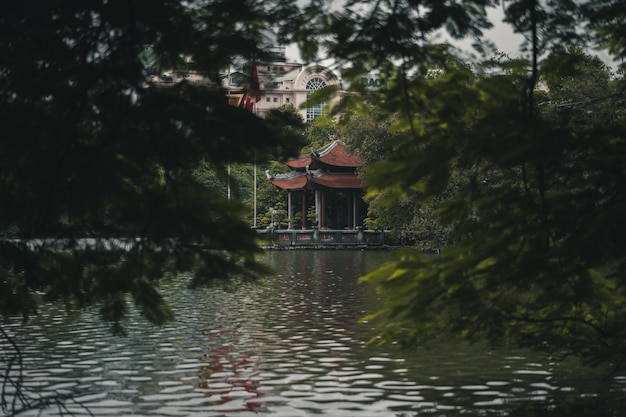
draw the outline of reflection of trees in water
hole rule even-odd
[[[112,341],[103,325],[94,326],[95,315],[88,315],[68,326],[44,313],[26,327],[12,320],[4,329],[21,345],[25,364],[32,373],[23,372],[29,395],[54,396],[54,385],[38,386],[40,382],[55,382],[55,370],[77,365],[74,360],[88,347],[90,364],[58,380],[65,382],[92,375],[92,371],[103,365],[101,381],[119,381],[122,386],[93,385],[100,397],[83,396],[86,385],[73,388],[74,393],[100,416],[111,401],[127,400],[133,404],[120,404],[119,414],[154,413],[155,403],[178,414],[212,412],[241,416],[280,410],[285,415],[312,414],[312,409],[333,416],[327,392],[347,400],[343,404],[364,408],[364,414],[371,415],[393,401],[405,401],[410,404],[393,411],[409,416],[419,406],[419,415],[428,415],[427,403],[459,408],[446,412],[446,416],[505,415],[530,417],[605,416],[604,410],[618,410],[611,417],[619,416],[626,378],[607,381],[613,391],[612,403],[600,393],[610,390],[597,383],[597,375],[575,367],[572,362],[552,364],[525,351],[491,350],[483,345],[465,346],[436,345],[410,353],[389,347],[365,346],[367,325],[358,325],[355,319],[373,310],[376,295],[371,288],[357,284],[357,276],[376,266],[375,259],[384,260],[385,254],[377,252],[335,251],[286,251],[273,254],[274,266],[281,274],[255,282],[235,281],[225,290],[219,288],[188,290],[182,281],[174,282],[164,289],[176,310],[179,323],[160,329],[148,327],[143,319],[129,325],[130,337]],[[0,344],[0,373],[4,374],[4,363],[17,361],[14,350],[2,340]],[[64,358],[56,363],[59,341],[66,340],[69,334],[73,335],[74,349],[63,350]],[[71,412],[83,415],[89,413],[66,401]],[[160,384],[161,375],[181,385]],[[134,382],[128,380],[131,369],[142,379]],[[586,412],[566,410],[568,402]],[[106,361],[121,356],[128,357],[129,361]],[[560,409],[561,413],[545,410],[543,405]],[[294,400],[293,394],[302,395],[305,399]],[[46,413],[60,413],[51,407]],[[199,348],[208,354],[202,359]],[[40,334],[38,322],[44,323]],[[195,387],[187,386],[191,378]]]
[[[74,400],[71,395],[63,394],[55,390],[54,394],[44,396],[29,390],[25,383],[26,368],[24,364],[22,352],[9,333],[0,325],[0,377],[2,381],[0,385],[0,409],[5,416],[15,416],[30,411],[57,408],[59,415],[74,415],[68,408],[68,404],[77,405],[85,410],[89,415],[93,415],[89,409]]]

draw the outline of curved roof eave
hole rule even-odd
[[[319,161],[327,165],[341,167],[349,167],[358,168],[363,165],[362,158],[355,154],[347,151],[344,143],[338,140],[336,140],[321,151],[316,153],[315,156]]]
[[[364,184],[363,179],[353,174],[338,174],[326,173],[318,177],[312,177],[311,182],[317,185],[329,188],[342,189],[362,189]]]
[[[288,166],[293,169],[303,169],[311,165],[312,159],[310,154],[308,155],[300,156],[300,157],[287,160],[285,163]]]
[[[299,156],[299,157],[287,160],[285,164],[293,169],[304,169],[308,166],[316,168],[315,163],[318,161],[327,166],[359,168],[363,165],[362,158],[356,154],[347,151],[344,143],[338,139],[308,154]]]
[[[273,177],[269,179],[274,185],[282,190],[287,191],[296,191],[305,189],[308,183],[309,183],[309,179],[307,175],[303,174],[298,176],[288,177]]]

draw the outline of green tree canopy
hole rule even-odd
[[[26,0],[6,8],[0,16],[0,122],[2,129],[0,152],[0,314],[34,314],[39,299],[63,301],[76,308],[99,302],[103,317],[115,323],[117,331],[126,309],[127,293],[150,320],[159,323],[171,316],[155,286],[161,278],[190,271],[195,286],[211,279],[262,272],[263,266],[254,261],[255,234],[244,220],[244,206],[236,200],[229,200],[215,187],[203,183],[196,170],[204,164],[223,173],[227,163],[259,161],[276,153],[289,154],[294,148],[288,134],[276,137],[259,117],[228,105],[218,83],[219,73],[237,57],[257,60],[264,55],[258,44],[262,32],[283,8],[271,2],[220,0],[201,2],[160,1],[94,2],[71,0],[44,3]],[[185,74],[181,81],[150,83],[150,77],[159,77],[166,68]],[[187,81],[188,75],[202,75],[201,81]]]
[[[552,353],[577,355],[590,363],[612,363],[617,369],[626,365],[625,309],[626,224],[621,218],[626,210],[624,189],[626,121],[622,116],[624,89],[612,87],[608,111],[598,111],[593,118],[580,119],[580,115],[554,120],[537,107],[541,93],[536,89],[540,79],[546,79],[555,98],[574,100],[589,87],[598,92],[608,84],[603,69],[596,61],[574,56],[570,47],[608,46],[615,59],[623,59],[626,48],[624,19],[626,5],[611,1],[558,1],[514,0],[504,2],[505,20],[527,39],[519,59],[494,61],[489,43],[479,36],[487,26],[486,8],[500,4],[495,1],[436,1],[385,0],[379,1],[348,1],[345,8],[316,19],[311,9],[304,9],[303,30],[292,39],[309,41],[314,32],[319,43],[305,47],[305,55],[325,51],[340,62],[350,63],[350,69],[342,75],[349,80],[375,70],[390,82],[374,95],[365,91],[358,97],[390,115],[400,111],[392,153],[367,169],[368,194],[394,205],[415,197],[435,199],[437,212],[445,225],[452,227],[453,246],[438,257],[425,258],[416,251],[399,251],[395,261],[366,277],[388,296],[382,338],[417,344],[440,338],[501,341],[506,340]],[[488,71],[476,71],[457,57],[441,31],[455,38],[472,35],[483,54],[483,64],[491,66]],[[579,75],[582,71],[594,75],[586,80]]]
[[[274,109],[270,110],[265,117],[265,121],[275,137],[281,138],[288,145],[288,149],[300,151],[300,147],[304,146],[306,142],[304,137],[305,131],[305,125],[301,115],[295,107],[291,104],[286,104]],[[277,160],[286,153],[278,152],[273,157]],[[279,147],[278,151],[282,150]]]
[[[573,128],[579,125],[583,128],[598,121],[605,121],[610,122],[623,116],[622,96],[620,89],[623,82],[614,79],[611,69],[597,57],[590,55],[579,48],[571,48],[565,53],[552,54],[544,61],[542,76],[545,80],[546,90],[543,97],[538,97],[538,104],[545,117],[551,118],[557,123],[568,125]]]
[[[324,146],[336,139],[340,138],[338,122],[331,117],[325,116],[320,116],[307,124],[305,135],[306,144],[301,148],[301,154],[307,154]]]
[[[485,10],[501,3],[495,0],[348,0],[342,9],[327,8],[325,0],[311,0],[301,9],[291,0],[214,0],[203,2],[105,2],[95,5],[75,0],[50,3],[17,2],[0,14],[0,117],[4,134],[0,146],[0,271],[0,300],[3,314],[35,312],[39,295],[80,307],[99,301],[104,317],[118,324],[123,317],[128,293],[151,321],[160,322],[170,315],[154,285],[163,277],[184,271],[193,272],[195,285],[212,278],[262,269],[253,260],[254,234],[243,220],[242,205],[200,180],[197,169],[206,163],[220,175],[226,165],[290,152],[298,141],[274,134],[260,118],[227,105],[216,81],[235,56],[258,60],[263,53],[256,43],[269,21],[280,28],[280,40],[298,42],[304,59],[317,59],[322,51],[346,68],[341,77],[350,82],[373,70],[390,82],[374,94],[355,88],[353,96],[376,107],[382,118],[396,116],[394,139],[384,150],[385,158],[371,166],[367,174],[368,193],[389,204],[431,197],[443,224],[451,228],[454,246],[432,260],[412,251],[398,252],[397,261],[369,276],[388,296],[386,337],[415,342],[445,336],[471,339],[513,340],[520,345],[580,356],[592,363],[626,364],[624,269],[625,206],[623,85],[607,81],[599,63],[576,55],[570,47],[605,46],[618,61],[626,55],[625,5],[616,1],[505,0],[505,20],[528,40],[519,59],[497,62],[481,31],[490,27]],[[554,99],[569,100],[589,86],[595,91],[607,85],[610,98],[592,118],[547,116],[538,106],[537,82],[546,79]],[[477,72],[457,56],[442,32],[456,39],[472,36],[492,72]],[[163,87],[148,81],[165,69],[202,73],[206,82],[179,81]],[[319,132],[337,132],[331,120]],[[583,83],[580,73],[596,74]]]

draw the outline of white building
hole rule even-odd
[[[312,121],[318,116],[327,114],[331,105],[345,93],[346,86],[342,84],[341,76],[330,68],[318,64],[308,65],[286,61],[284,47],[274,47],[265,49],[269,52],[270,60],[255,63],[260,87],[261,99],[255,105],[254,111],[258,116],[263,118],[271,110],[284,105],[293,105],[300,113],[304,121]],[[253,72],[251,63],[242,64],[240,69],[224,71],[221,77],[221,85],[230,97],[229,100],[237,104],[249,87]],[[189,59],[190,68],[161,72],[154,72],[150,79],[150,84],[166,85],[183,81],[202,84],[215,85],[204,77],[201,73],[192,69],[193,60]],[[339,91],[332,100],[301,108],[311,93],[325,87],[336,87]],[[150,46],[146,47],[140,58],[147,70],[153,68],[156,58]],[[362,80],[368,88],[375,88],[379,87],[380,80],[370,77]]]
[[[300,106],[304,103],[311,92],[322,88],[332,86],[341,88],[341,82],[338,74],[326,67],[317,64],[309,65],[287,62],[284,57],[284,49],[276,49],[277,53],[272,54],[272,61],[255,63],[259,80],[261,95],[261,100],[255,104],[255,113],[260,117],[264,117],[267,112],[283,105],[292,105],[299,110],[304,121],[310,121],[321,115],[327,114],[329,107],[332,103],[326,102],[301,109]],[[243,70],[223,75],[223,86],[229,91],[238,93],[245,91],[248,87],[253,70],[250,63],[244,65]]]

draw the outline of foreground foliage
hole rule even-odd
[[[442,225],[448,228],[451,247],[436,257],[426,257],[413,250],[398,251],[390,264],[364,278],[387,296],[387,306],[382,312],[381,340],[419,344],[442,338],[512,342],[558,355],[576,355],[591,364],[608,363],[618,370],[626,367],[626,309],[626,224],[621,220],[626,208],[626,121],[624,117],[624,80],[612,80],[605,67],[580,53],[580,47],[607,46],[615,58],[623,58],[626,48],[623,19],[626,7],[614,2],[504,1],[505,17],[516,31],[526,36],[525,54],[519,59],[498,59],[487,42],[480,42],[481,30],[488,26],[484,9],[498,2],[384,1],[349,1],[346,8],[316,22],[321,28],[320,44],[336,58],[352,64],[345,77],[376,71],[389,83],[375,94],[364,90],[359,99],[369,100],[382,114],[401,114],[385,147],[394,151],[367,170],[368,196],[393,208],[411,201],[430,201]],[[477,36],[484,60],[470,68],[443,38],[430,35],[444,29],[453,37]],[[545,80],[550,90],[548,96],[537,89],[540,80]]]
[[[490,26],[485,9],[500,4],[494,0],[449,1],[429,0],[347,1],[343,9],[324,12],[326,1],[314,0],[300,10],[289,0],[178,2],[105,2],[96,6],[70,0],[43,5],[28,1],[17,3],[1,15],[0,114],[5,139],[0,144],[0,272],[0,313],[31,315],[41,300],[63,300],[72,309],[99,302],[103,316],[121,329],[128,293],[148,318],[158,323],[172,317],[155,286],[160,279],[185,271],[193,273],[195,286],[216,277],[262,271],[253,257],[257,247],[240,203],[225,198],[218,185],[204,182],[197,171],[207,166],[223,180],[225,165],[293,154],[299,144],[288,129],[277,132],[249,113],[228,106],[215,81],[234,56],[261,58],[260,31],[271,22],[281,27],[281,40],[299,42],[304,59],[314,59],[321,49],[346,67],[343,77],[348,81],[375,70],[387,82],[379,91],[350,95],[343,103],[368,102],[379,110],[381,120],[393,120],[392,135],[380,134],[382,159],[368,168],[368,193],[381,207],[403,203],[419,213],[421,200],[430,203],[417,219],[436,215],[452,247],[436,258],[425,258],[415,251],[398,251],[396,261],[367,277],[389,296],[383,338],[415,343],[441,337],[505,340],[555,353],[577,355],[591,363],[609,362],[622,368],[626,361],[624,272],[625,152],[624,88],[619,79],[611,84],[596,61],[581,59],[579,47],[604,46],[618,60],[626,55],[625,6],[608,0],[590,2],[520,0],[504,1],[505,20],[528,39],[521,59],[493,60],[495,51],[480,35]],[[470,68],[447,42],[432,35],[444,30],[453,38],[474,37],[484,65]],[[148,82],[151,76],[159,77],[165,67],[203,74],[208,83],[174,82],[164,89]],[[550,107],[540,107],[539,79],[548,83]],[[585,94],[585,87],[606,92],[594,97]],[[577,72],[595,74],[583,84]],[[156,53],[147,59],[145,44]]]
[[[227,164],[260,161],[274,155],[278,148],[283,155],[294,153],[289,135],[275,136],[262,120],[239,108],[229,106],[219,86],[219,73],[237,57],[261,59],[260,33],[270,22],[269,2],[237,1],[214,1],[202,3],[171,1],[89,2],[66,0],[58,2],[19,1],[0,15],[0,118],[3,134],[0,149],[0,314],[35,314],[39,301],[62,300],[72,309],[98,303],[104,316],[121,332],[129,294],[148,319],[159,324],[172,316],[157,289],[158,280],[186,271],[194,275],[193,285],[232,275],[252,275],[265,269],[253,259],[257,250],[254,233],[243,219],[248,210],[237,200],[228,200],[216,184],[207,184],[197,172],[207,166],[223,180]],[[176,70],[180,79],[165,70]],[[155,78],[167,83],[152,83]]]

